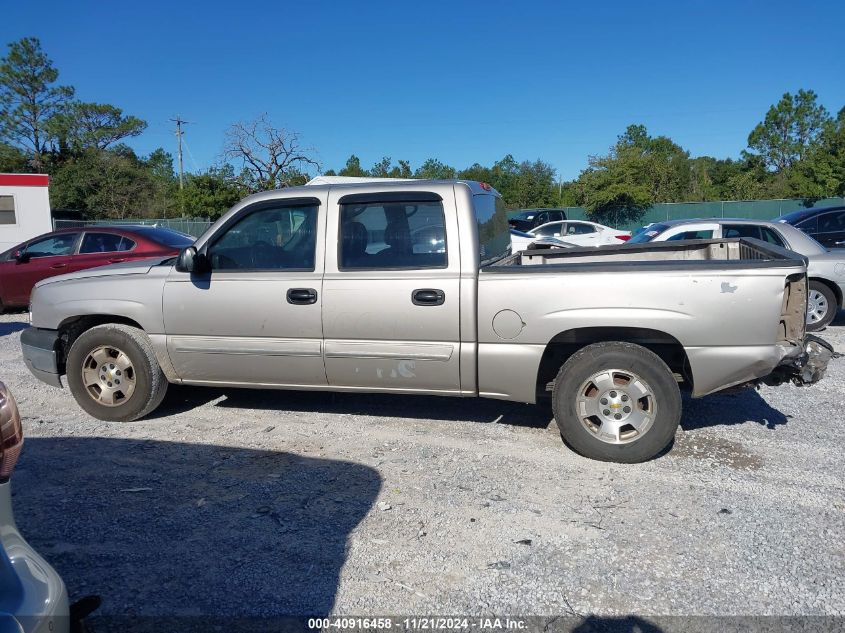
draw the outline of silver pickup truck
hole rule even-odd
[[[532,403],[549,396],[563,439],[581,454],[604,461],[637,462],[656,456],[672,441],[681,417],[681,387],[697,397],[738,385],[816,382],[821,377],[832,352],[822,341],[805,337],[806,261],[790,251],[758,241],[736,239],[510,253],[509,227],[502,199],[488,184],[460,181],[401,181],[358,184],[308,186],[256,194],[240,202],[176,259],[149,260],[94,269],[39,282],[31,296],[31,328],[22,333],[23,356],[32,373],[50,385],[62,386],[62,375],[80,406],[99,420],[125,421],[140,418],[160,405],[168,383],[200,385],[487,397]],[[756,319],[733,317],[754,312]]]

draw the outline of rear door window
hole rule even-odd
[[[536,236],[548,237],[552,236],[556,237],[561,235],[565,228],[565,224],[561,223],[552,223],[542,227],[540,227],[533,232]]]
[[[809,234],[814,234],[818,233],[818,216],[814,216],[812,217],[797,223],[795,226],[801,230]]]
[[[404,202],[387,203],[341,204],[340,225],[339,260],[341,269],[408,269],[445,268],[448,262],[444,210],[441,202]]]
[[[845,230],[845,212],[831,212],[829,213],[825,213],[818,216],[818,233],[833,233],[843,231]]]
[[[582,223],[573,223],[571,222],[567,224],[567,228],[566,235],[584,235],[594,233],[596,232],[596,228],[591,225]]]
[[[135,242],[124,236],[108,233],[94,233],[88,232],[84,236],[79,250],[80,254],[89,254],[119,252],[123,252],[131,250],[135,246]]]

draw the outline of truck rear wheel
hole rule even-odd
[[[149,413],[160,404],[166,392],[168,383],[159,365],[148,337],[141,329],[121,324],[108,324],[94,327],[81,334],[72,344],[66,360],[67,381],[71,392],[79,405],[93,417],[106,421],[132,421]]]
[[[638,345],[622,342],[601,342],[582,348],[565,362],[555,380],[553,395],[554,414],[563,440],[579,454],[596,460],[626,463],[644,462],[656,456],[674,439],[681,415],[681,398],[677,382],[668,366],[654,353]]]

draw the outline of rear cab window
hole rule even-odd
[[[477,193],[473,195],[473,201],[478,229],[479,251],[479,266],[483,267],[489,265],[502,258],[511,254],[511,245],[510,230],[505,205],[501,197],[493,190],[488,193]]]
[[[678,233],[669,237],[666,241],[696,240],[699,239],[712,239],[713,235],[713,230],[694,230],[692,231],[687,231]]]
[[[767,227],[761,227],[762,239],[767,242],[782,247],[786,247],[786,245],[782,238],[773,230]]]
[[[669,228],[669,225],[656,223],[647,227],[642,231],[633,236],[633,237],[625,243],[629,244],[646,243],[653,241],[658,236]]]
[[[724,225],[722,231],[724,238],[728,238],[745,237],[759,239],[761,238],[760,231],[760,227],[754,225],[738,224],[736,225]]]

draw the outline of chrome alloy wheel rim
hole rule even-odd
[[[575,411],[584,428],[597,439],[610,444],[626,444],[638,440],[652,427],[657,411],[657,405],[654,393],[648,383],[635,373],[628,370],[610,369],[597,372],[584,381],[578,391],[575,406]]]
[[[134,392],[136,384],[136,375],[130,359],[123,351],[112,346],[100,346],[91,351],[85,358],[82,368],[82,376],[84,387],[91,398],[100,404],[111,407],[122,405],[129,400]]]
[[[807,315],[807,323],[817,323],[824,319],[829,309],[829,305],[826,296],[817,290],[810,290],[808,294]]]

